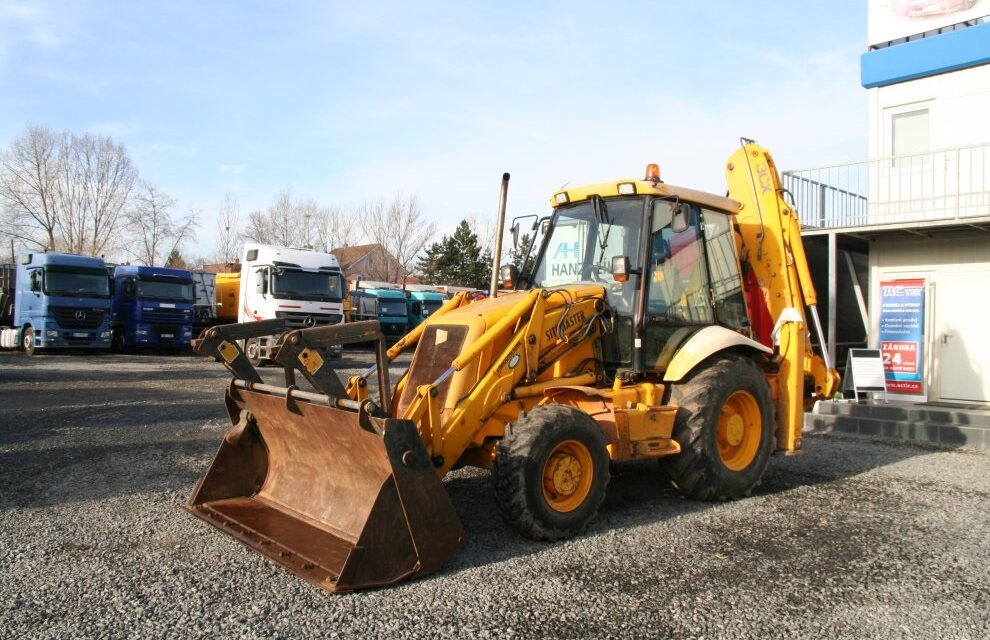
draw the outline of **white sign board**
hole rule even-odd
[[[881,351],[870,349],[850,349],[848,354],[849,362],[847,370],[851,376],[851,383],[855,392],[881,392],[886,393],[886,386],[885,373]]]

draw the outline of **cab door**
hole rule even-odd
[[[644,317],[644,369],[664,371],[681,345],[699,329],[716,323],[734,330],[747,330],[748,323],[730,217],[726,213],[706,209],[690,203],[659,200],[654,202],[646,266],[646,297]]]

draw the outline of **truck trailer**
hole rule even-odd
[[[7,265],[3,272],[3,307],[10,310],[0,334],[0,346],[9,349],[19,348],[29,356],[41,349],[106,349],[110,347],[110,292],[105,262],[100,258],[53,252],[32,252],[19,255],[15,266]]]

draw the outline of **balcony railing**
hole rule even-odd
[[[928,222],[945,222],[990,216],[990,144],[984,144],[796,171],[785,171],[782,175],[783,186],[790,193],[804,227],[825,229],[885,225],[910,225]]]

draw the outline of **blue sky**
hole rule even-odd
[[[646,162],[659,162],[667,182],[724,192],[723,163],[742,135],[759,140],[773,152],[780,168],[800,168],[866,158],[867,94],[859,85],[858,60],[867,40],[865,0],[822,2],[721,1],[707,2],[354,2],[34,2],[0,1],[0,146],[17,136],[29,122],[61,129],[107,133],[127,145],[142,175],[176,197],[183,209],[191,203],[204,209],[203,226],[193,254],[211,253],[215,208],[226,191],[234,191],[245,210],[267,205],[280,188],[344,208],[397,192],[418,194],[428,215],[449,232],[462,217],[494,215],[501,172],[510,171],[509,215],[546,211],[549,194],[559,186],[639,175]]]

